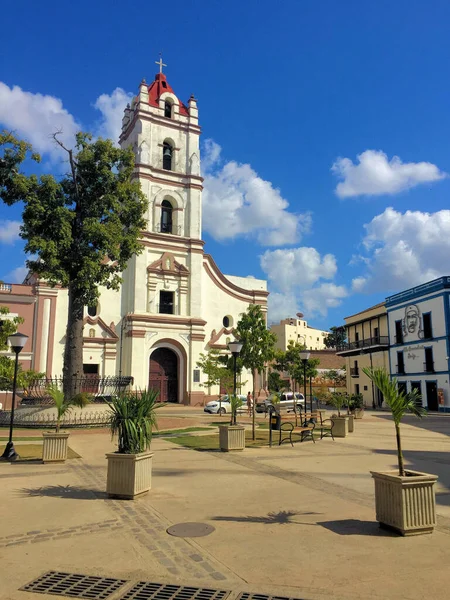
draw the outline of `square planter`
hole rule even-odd
[[[356,408],[358,409],[354,409],[353,414],[354,412],[354,418],[357,419],[362,419],[364,414],[364,409],[362,408]]]
[[[243,450],[245,447],[245,427],[238,425],[229,426],[231,425],[220,425],[219,428],[219,439],[220,447],[221,451],[226,452],[234,450]]]
[[[42,459],[44,463],[63,463],[67,459],[68,447],[68,441],[69,433],[43,432],[43,452]]]
[[[107,478],[107,493],[109,497],[128,499],[133,499],[137,496],[146,493],[151,489],[152,469],[152,461],[153,453],[147,452],[136,454],[130,454],[108,453],[106,457],[108,461]]]
[[[334,417],[332,415],[331,419],[333,423],[333,430],[332,428],[333,436],[336,437],[343,438],[347,436],[348,432],[348,419],[346,416]]]
[[[432,532],[436,524],[435,499],[435,493],[434,486],[438,478],[434,475],[413,471],[407,471],[407,476],[400,477],[397,471],[390,471],[386,472],[371,472],[375,484],[376,518],[382,526],[394,530],[404,536],[423,534]]]
[[[348,415],[347,414],[348,424],[348,432],[350,433],[354,432],[354,415],[352,414]]]

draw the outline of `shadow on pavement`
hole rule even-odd
[[[413,415],[408,414],[403,417],[402,423],[432,432],[439,433],[450,436],[450,417],[444,414],[440,415],[434,413],[430,413],[422,418],[418,418]],[[392,416],[388,413],[380,414],[372,413],[375,417],[392,421]]]
[[[266,525],[275,524],[293,524],[312,525],[316,525],[316,523],[305,523],[294,520],[293,517],[301,515],[318,515],[322,513],[308,512],[286,511],[281,511],[277,512],[271,512],[266,516],[247,516],[243,517],[235,516],[219,516],[211,517],[210,520],[231,522],[253,523],[268,524]]]
[[[342,535],[378,536],[389,537],[398,537],[398,535],[380,528],[378,522],[370,521],[363,521],[356,519],[346,519],[342,520],[319,522],[317,524],[337,534]]]
[[[81,500],[94,500],[105,499],[108,497],[106,492],[69,485],[65,486],[61,485],[57,485],[53,486],[46,486],[38,488],[22,488],[19,492],[20,497],[48,497],[63,498]]]

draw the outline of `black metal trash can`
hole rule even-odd
[[[270,413],[270,425],[269,425],[271,430],[279,431],[281,427],[281,416],[275,411],[271,410]]]

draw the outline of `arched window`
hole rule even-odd
[[[163,200],[161,207],[161,225],[160,229],[162,233],[172,233],[172,214],[173,208],[171,204],[168,200]]]
[[[94,317],[97,315],[98,309],[98,305],[96,304],[94,305],[89,305],[87,311],[89,316]]]
[[[165,101],[164,108],[164,116],[168,118],[172,118],[172,103],[168,101]]]
[[[164,142],[163,147],[163,169],[168,170],[172,170],[172,163],[173,149],[170,143],[166,142]]]

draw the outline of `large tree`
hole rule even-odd
[[[275,369],[288,372],[292,380],[300,386],[304,383],[304,366],[300,354],[307,347],[290,339],[286,352],[281,352],[277,353],[277,361],[275,364]],[[317,358],[311,358],[307,360],[306,367],[306,379],[312,378],[317,375],[317,367],[321,360]]]
[[[273,358],[275,349],[276,335],[267,329],[265,316],[262,311],[261,306],[252,304],[248,306],[247,311],[241,317],[236,326],[235,332],[236,336],[243,344],[239,357],[243,366],[252,371],[253,388],[252,435],[253,441],[255,438],[255,416],[256,394],[256,380],[258,375],[264,368],[269,361]]]
[[[60,284],[68,289],[68,310],[63,373],[65,394],[71,398],[76,392],[77,380],[83,374],[83,319],[84,307],[96,304],[99,294],[99,286],[117,290],[121,283],[121,274],[132,256],[141,252],[143,248],[139,241],[139,235],[145,224],[143,217],[147,206],[146,198],[141,191],[139,182],[132,178],[135,157],[131,149],[120,149],[110,140],[97,139],[93,142],[91,134],[77,133],[74,150],[65,147],[59,140],[58,133],[53,137],[68,157],[69,173],[58,179],[51,175],[28,175],[19,170],[32,148],[5,131],[0,136],[0,196],[7,205],[22,201],[24,205],[21,237],[26,240],[25,251],[34,258],[27,261],[28,268],[52,285]]]
[[[345,343],[347,336],[345,327],[342,326],[338,327],[334,326],[330,328],[330,332],[324,338],[324,343],[326,347],[331,349],[333,348],[337,348]]]

